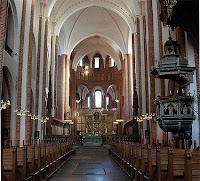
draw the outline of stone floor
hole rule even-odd
[[[70,160],[56,173],[53,176],[50,180],[53,181],[128,181],[130,180],[126,175],[110,157],[108,153],[108,149],[105,147],[85,147],[81,146],[83,147],[77,147],[76,152],[77,154]]]

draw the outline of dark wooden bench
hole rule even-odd
[[[24,145],[23,147],[17,147],[17,167],[20,174],[20,179],[23,179],[27,177],[27,170],[28,166],[27,157],[27,146]]]
[[[12,147],[14,148],[6,148],[2,150],[2,156],[3,175],[4,173],[3,179],[6,180],[13,180],[13,181],[17,179],[17,152],[16,147]]]

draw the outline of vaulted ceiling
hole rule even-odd
[[[116,62],[119,69],[121,68],[121,64],[120,59],[124,57],[125,54],[131,53],[131,42],[132,34],[135,30],[135,18],[137,14],[140,14],[140,0],[72,0],[47,0],[46,14],[50,17],[51,21],[54,22],[55,27],[54,28],[56,34],[59,35],[59,46],[60,54],[66,54],[70,57],[73,62],[73,66],[72,68],[76,69],[77,64],[80,58],[88,54],[94,54],[96,50],[101,53],[104,57],[108,55],[114,58]]]

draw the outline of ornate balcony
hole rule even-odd
[[[159,97],[155,100],[156,108],[156,120],[158,121],[159,125],[163,131],[175,133],[174,134],[184,133],[185,131],[190,129],[193,121],[195,119],[193,105],[194,98],[191,96],[182,95],[184,96],[166,97]]]

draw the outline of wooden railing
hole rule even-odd
[[[116,142],[115,143],[122,141],[135,142],[140,142],[140,141],[139,137],[129,136],[121,136],[123,135],[119,136],[115,135],[116,136],[111,135],[113,136],[102,136],[102,140],[103,144],[108,144]]]
[[[10,145],[10,147],[6,147],[2,149],[2,180],[12,181],[17,180],[43,180],[49,178],[53,174],[68,160],[76,153],[72,148],[72,142],[68,142],[65,140],[60,141],[54,140],[38,141],[39,143],[37,144],[23,145],[23,147],[15,146]]]
[[[176,148],[173,147],[173,144],[170,144],[170,146],[162,146],[158,144],[154,146],[152,145],[147,145],[136,143],[131,143],[126,141],[122,141],[118,143],[110,143],[110,148],[109,152],[111,156],[117,163],[126,173],[132,180],[138,180],[142,181],[147,180],[155,180],[159,181],[163,180],[170,180],[168,181],[178,180],[191,181],[200,180],[200,152],[196,152],[198,151],[195,145],[193,150],[189,150],[189,146],[187,142],[186,149]]]

